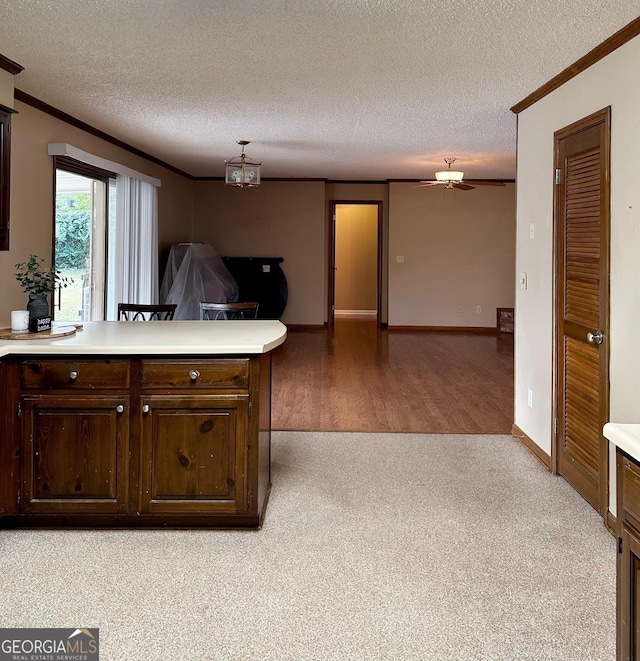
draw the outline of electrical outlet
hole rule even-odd
[[[477,307],[476,305],[476,312],[480,314],[481,312],[482,314],[482,308],[479,304]]]
[[[530,389],[528,389],[527,396],[527,403],[529,408],[533,408],[533,391]]]
[[[404,263],[404,256],[397,256],[396,259],[397,263]]]

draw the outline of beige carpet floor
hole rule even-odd
[[[0,627],[100,627],[101,661],[192,661],[523,660],[594,661],[615,659],[615,542],[596,513],[560,478],[550,474],[510,436],[278,432],[274,436],[273,492],[262,531],[0,531]]]

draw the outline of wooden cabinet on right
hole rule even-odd
[[[617,522],[618,546],[617,574],[617,661],[627,661],[640,660],[640,465],[635,461],[618,449],[617,454],[617,507],[618,511]]]
[[[148,359],[140,361],[141,398],[140,403],[141,423],[140,514],[246,515],[252,494],[247,479],[251,443],[247,443],[252,412],[250,388],[250,359],[240,357],[214,360]]]
[[[247,472],[246,421],[248,417],[247,396],[222,395],[176,396],[147,395],[142,397],[141,514],[167,514],[184,513],[207,515],[219,513],[234,514],[246,514],[248,497],[246,480]]]

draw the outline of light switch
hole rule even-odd
[[[521,272],[519,278],[519,283],[520,289],[526,290],[527,288],[527,273],[525,272]]]
[[[529,237],[532,241],[533,240],[535,239],[535,223],[530,223],[530,230]]]

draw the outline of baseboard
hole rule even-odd
[[[292,331],[324,331],[326,327],[325,324],[286,324],[287,330]]]
[[[544,465],[547,470],[551,471],[551,457],[516,425],[513,423],[511,432],[512,436],[516,437],[527,450],[528,450]]]
[[[497,327],[474,327],[452,326],[399,326],[389,325],[387,330],[395,332],[429,332],[452,333],[486,334],[496,335],[497,331]]]
[[[617,536],[617,517],[612,514],[608,509],[607,514],[605,518],[605,524],[608,530],[615,536]]]

